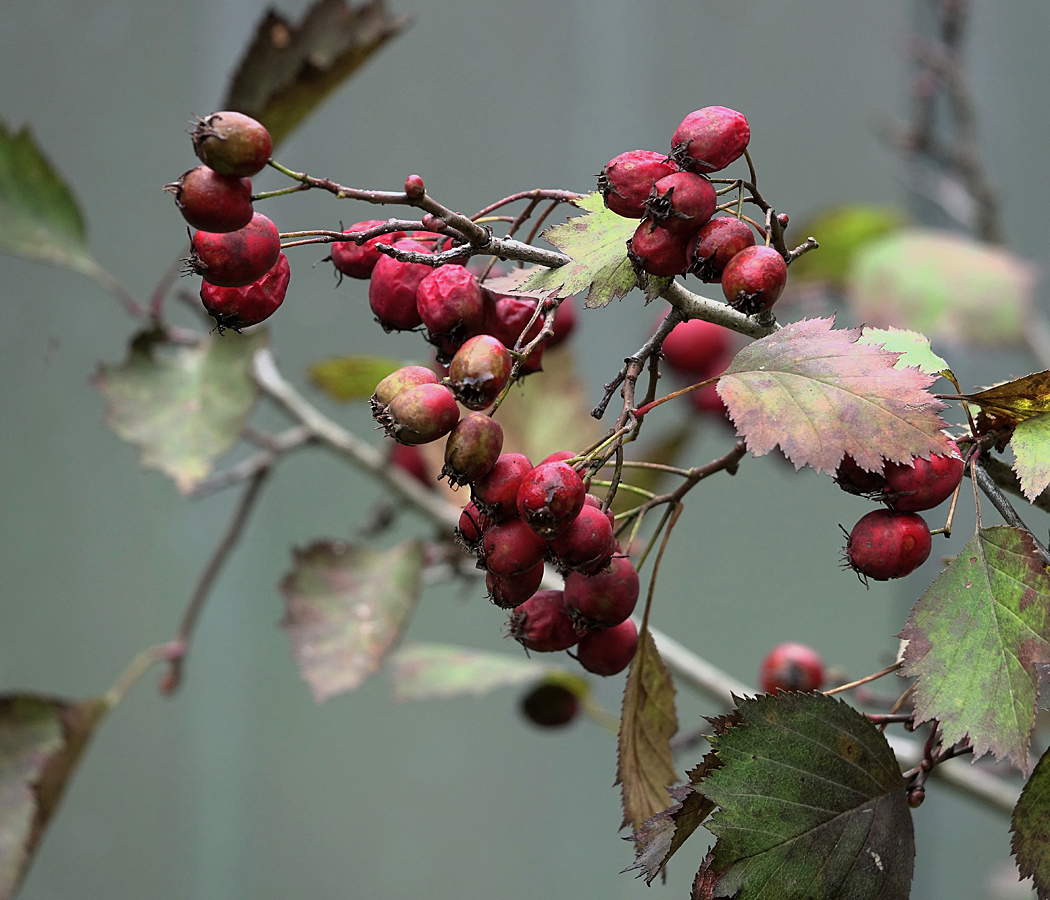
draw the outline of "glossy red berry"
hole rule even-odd
[[[582,478],[570,465],[559,460],[538,465],[524,477],[519,487],[516,501],[518,511],[522,518],[536,534],[545,539],[555,538],[567,528],[582,509],[586,492]]]
[[[640,587],[638,575],[631,561],[625,557],[613,557],[607,570],[591,575],[573,572],[566,577],[564,593],[566,604],[582,627],[607,627],[619,624],[630,616],[637,602]]]
[[[425,185],[422,177],[416,174],[412,174],[407,177],[404,184],[404,189],[407,196],[413,199],[417,199],[423,196],[425,192]]]
[[[568,613],[563,592],[558,590],[541,590],[513,610],[508,621],[508,634],[529,650],[537,652],[554,652],[568,649],[577,643],[578,637],[573,620]]]
[[[612,676],[626,669],[635,655],[638,644],[638,633],[633,621],[628,618],[617,626],[588,632],[580,638],[575,653],[577,659],[583,667],[594,674],[602,676]]]
[[[761,689],[766,693],[777,694],[781,691],[813,692],[820,689],[824,682],[824,667],[821,657],[811,648],[800,643],[786,642],[775,646],[763,660],[759,672],[759,681]]]
[[[239,287],[220,287],[203,280],[200,295],[205,309],[216,321],[220,331],[225,328],[237,330],[262,322],[275,312],[284,301],[290,280],[290,267],[283,251],[269,271],[252,283]]]
[[[549,541],[549,547],[560,570],[592,573],[604,567],[610,560],[614,551],[615,543],[612,520],[608,514],[595,506],[585,505],[562,533]]]
[[[460,402],[469,409],[480,411],[492,405],[509,382],[512,368],[512,358],[503,343],[490,335],[478,335],[467,340],[454,355],[449,367],[448,384]]]
[[[513,576],[532,568],[543,560],[546,550],[546,543],[520,518],[514,517],[488,527],[482,537],[482,550],[481,563],[488,572],[501,577]]]
[[[209,283],[224,287],[241,287],[259,279],[275,265],[281,252],[279,232],[273,222],[265,216],[255,212],[247,226],[234,231],[222,233],[197,231],[191,239],[191,254],[187,261],[190,269],[200,275]]]
[[[382,379],[377,385],[370,401],[374,416],[381,411],[399,394],[413,387],[423,384],[437,384],[440,380],[437,374],[427,367],[414,365],[403,367],[399,369]]]
[[[672,157],[681,168],[692,172],[707,173],[723,169],[742,155],[750,140],[750,127],[745,117],[737,111],[719,106],[711,106],[689,113],[679,126],[672,139]]]
[[[530,690],[521,700],[521,712],[526,719],[539,727],[550,728],[565,726],[575,719],[579,713],[580,705],[574,693],[560,684],[544,683]]]
[[[679,167],[665,155],[651,151],[638,150],[622,153],[606,164],[598,178],[598,190],[602,193],[607,207],[619,215],[629,218],[641,218],[645,213],[645,205],[654,183],[676,171]]]
[[[199,121],[191,135],[195,152],[201,161],[219,173],[241,177],[252,177],[266,165],[272,151],[272,141],[268,130],[255,119],[234,111],[221,111],[212,114]]]
[[[444,456],[444,466],[440,476],[449,480],[450,485],[464,485],[473,483],[490,472],[496,463],[502,449],[504,437],[502,428],[496,420],[480,413],[471,413],[462,417],[450,433],[446,441]]]
[[[745,248],[734,256],[726,265],[722,273],[721,282],[724,296],[731,306],[746,315],[754,315],[769,309],[781,295],[787,281],[787,266],[781,254],[771,247],[759,245]]]
[[[417,288],[416,297],[417,310],[431,337],[446,337],[460,341],[468,335],[477,333],[484,321],[486,309],[481,288],[475,276],[462,266],[446,265],[433,270],[422,279]]]
[[[532,568],[517,574],[509,576],[497,576],[490,572],[486,576],[486,582],[489,598],[495,605],[505,609],[512,609],[522,604],[540,588],[544,573],[544,562],[539,562]]]
[[[375,417],[378,423],[384,427],[387,435],[404,444],[422,444],[434,441],[449,433],[459,419],[459,408],[451,391],[442,384],[422,384],[402,392],[393,398],[382,413]]]
[[[728,355],[731,347],[731,332],[722,326],[699,319],[691,319],[675,326],[663,341],[662,352],[669,366],[676,372],[688,378],[704,379],[722,370],[711,371],[713,364],[718,364]]]
[[[378,323],[387,331],[408,330],[421,326],[422,320],[416,307],[416,293],[419,283],[434,269],[426,264],[403,262],[384,254],[374,265],[369,286],[369,303]],[[431,249],[420,242],[412,240],[395,241],[392,246],[402,250],[429,253]]]
[[[649,219],[644,218],[627,243],[628,255],[633,266],[649,274],[660,277],[668,277],[684,273],[688,266],[687,248],[691,235],[671,231],[654,223]]]
[[[366,279],[370,278],[376,264],[383,255],[375,246],[379,243],[390,245],[406,238],[406,232],[396,231],[382,234],[359,244],[354,241],[334,242],[331,248],[331,259],[336,270],[344,275],[359,279]],[[342,233],[349,235],[367,231],[385,224],[382,220],[366,220],[352,225]]]
[[[834,479],[840,488],[848,493],[861,496],[873,496],[882,492],[885,485],[885,479],[881,471],[877,472],[870,472],[860,467],[851,455],[845,454],[836,471]]]
[[[237,230],[246,226],[251,220],[254,212],[251,199],[251,181],[247,178],[223,175],[203,165],[182,174],[177,181],[165,186],[164,190],[173,194],[175,202],[186,222],[192,227],[206,232],[223,233]]]
[[[929,556],[932,544],[930,532],[926,522],[916,513],[878,509],[861,518],[850,533],[845,550],[846,563],[860,575],[879,580],[904,577],[919,567]]]
[[[494,521],[517,515],[517,492],[523,478],[533,467],[531,461],[522,453],[506,453],[499,456],[492,470],[473,484],[472,488],[474,503]]]
[[[688,248],[690,262],[689,271],[706,283],[719,282],[726,265],[734,256],[746,248],[755,245],[754,232],[746,222],[733,216],[723,216],[709,220],[697,233]]]
[[[892,509],[902,512],[916,512],[934,508],[951,496],[961,481],[965,467],[957,444],[949,439],[953,455],[931,455],[929,459],[914,457],[912,466],[889,462],[884,467],[885,485],[883,489],[888,504]]]
[[[646,202],[645,210],[646,218],[674,233],[693,235],[711,218],[717,206],[717,195],[711,182],[704,176],[689,172],[676,172],[661,179],[654,184],[652,191]]]

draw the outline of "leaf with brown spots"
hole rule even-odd
[[[1029,375],[1022,378],[1000,384],[976,393],[961,395],[962,399],[977,405],[995,415],[997,419],[1010,424],[1016,424],[1039,415],[1050,413],[1050,370]]]

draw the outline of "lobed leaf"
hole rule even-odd
[[[677,780],[669,741],[679,727],[674,705],[675,688],[669,672],[658,653],[651,635],[645,629],[639,636],[639,647],[630,667],[624,694],[618,745],[617,784],[622,785],[622,802],[624,810],[624,825],[631,824],[637,831],[644,822],[670,805],[671,797],[668,788]]]
[[[587,211],[589,215],[571,219],[544,232],[544,238],[566,255],[572,257],[572,261],[557,269],[541,269],[530,276],[521,286],[521,291],[548,291],[552,297],[566,297],[586,291],[585,308],[597,308],[605,306],[613,300],[624,296],[636,285],[637,279],[627,255],[626,242],[638,227],[638,221],[622,217],[605,208],[602,196],[595,191],[574,201],[575,205]]]
[[[1040,665],[1050,662],[1050,580],[1031,534],[1019,529],[1002,526],[981,529],[935,580],[914,607],[899,637],[906,639],[903,674],[919,678],[913,698],[917,722],[938,719],[946,746],[969,736],[973,744],[975,759],[990,751],[998,758],[1006,757],[1023,771],[1028,770],[1027,752],[1037,704]]]
[[[73,702],[54,697],[34,694],[9,694],[0,697],[0,900],[8,900],[15,895],[30,866],[45,831],[63,796],[65,788],[94,732],[111,706],[102,697]]]
[[[865,327],[858,341],[859,344],[880,347],[886,350],[900,354],[895,368],[912,367],[928,375],[945,376],[952,373],[946,361],[933,352],[930,339],[916,332],[896,328],[878,329]]]
[[[308,373],[311,381],[333,399],[344,402],[367,399],[372,395],[379,382],[388,375],[400,368],[402,364],[396,360],[389,358],[361,355],[320,360],[311,365]]]
[[[862,715],[840,700],[820,694],[764,695],[739,701],[740,723],[711,739],[722,765],[703,778],[698,788],[719,807],[706,826],[719,838],[697,878],[707,897],[753,898],[882,900],[907,896],[914,863],[913,826],[899,766],[884,736]]]
[[[1050,749],[1043,754],[1023,789],[1012,814],[1011,831],[1011,850],[1016,859],[1021,878],[1032,877],[1039,900],[1050,898]]]
[[[356,6],[347,0],[318,0],[306,10],[299,24],[292,23],[274,10],[268,11],[257,27],[255,36],[233,76],[222,108],[249,114],[268,128],[275,148],[348,77],[360,67],[389,40],[402,32],[410,23],[410,18],[391,16],[383,0],[368,0]]]
[[[1043,413],[1024,420],[1017,425],[1009,443],[1015,454],[1014,470],[1018,477],[1024,495],[1032,504],[1050,484],[1050,413]]]
[[[834,330],[833,319],[809,319],[792,323],[742,349],[719,380],[717,388],[740,434],[757,457],[778,446],[797,469],[809,464],[821,472],[833,472],[847,452],[866,470],[879,471],[885,460],[909,464],[913,458],[950,452],[941,430],[946,424],[937,413],[946,407],[925,390],[935,379],[910,367],[896,368],[899,354],[858,342],[860,329]]]
[[[409,541],[384,552],[334,541],[322,541],[294,552],[294,566],[280,585],[288,607],[281,625],[291,640],[293,655],[317,702],[356,688],[377,671],[408,625],[421,589],[424,548],[420,541]]]
[[[250,375],[252,355],[268,341],[267,333],[261,330],[246,334],[228,333],[210,336],[194,346],[169,346],[161,331],[141,332],[132,338],[126,360],[118,365],[101,364],[92,381],[108,401],[106,420],[121,438],[139,446],[143,464],[159,469],[174,480],[181,492],[188,493],[207,476],[216,460],[234,446],[255,403],[257,389]]]

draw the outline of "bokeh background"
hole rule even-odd
[[[121,898],[431,897],[685,897],[704,848],[699,835],[672,861],[666,886],[618,874],[633,858],[620,834],[614,739],[588,720],[555,734],[539,732],[520,718],[513,689],[480,698],[394,706],[384,677],[319,706],[313,702],[276,624],[283,613],[277,584],[290,563],[289,548],[323,537],[348,537],[367,521],[378,493],[365,480],[319,450],[283,462],[208,604],[179,695],[164,701],[146,678],[99,732],[24,887],[25,900]],[[416,23],[353,78],[281,148],[287,165],[358,186],[396,189],[412,171],[446,204],[469,213],[512,191],[546,186],[588,190],[604,161],[629,148],[662,149],[685,112],[716,103],[746,112],[762,189],[795,223],[832,204],[879,203],[925,215],[903,184],[900,164],[874,135],[880,113],[906,114],[912,71],[902,51],[922,16],[905,0],[868,4],[755,0],[537,0],[528,4],[391,0]],[[236,499],[226,494],[190,504],[102,423],[104,402],[88,381],[100,361],[122,360],[132,324],[108,295],[78,275],[0,256],[0,690],[32,689],[74,697],[105,691],[138,649],[167,639]],[[260,1],[10,0],[0,8],[0,117],[13,129],[26,123],[81,200],[95,257],[141,299],[182,247],[185,229],[161,186],[195,164],[185,122],[214,109],[265,5]],[[902,583],[865,588],[838,567],[841,535],[868,507],[821,478],[766,456],[694,492],[663,570],[654,623],[742,680],[752,683],[762,654],[780,639],[802,640],[857,677],[885,665],[909,607],[936,572],[936,561]],[[1046,222],[1050,8],[1039,2],[982,3],[974,5],[966,63],[976,91],[982,157],[1003,198],[1008,245],[1042,264],[1050,230]],[[336,286],[322,249],[293,255],[292,290],[271,331],[279,363],[298,384],[315,358],[358,352],[420,356],[418,337],[384,335],[370,321],[363,282]],[[1012,880],[1006,819],[934,786],[917,818],[918,850],[914,897],[1024,897]],[[580,370],[594,399],[656,318],[636,292],[608,309],[586,312],[575,341]],[[459,584],[427,590],[408,636],[503,651],[502,614]],[[272,207],[283,231],[372,218],[369,208],[298,194]],[[1020,355],[936,346],[969,386],[1036,369]],[[729,432],[708,426],[689,449],[689,462],[701,463],[729,448]],[[678,715],[687,729],[717,707],[681,688]],[[311,397],[347,426],[372,434],[362,411],[333,406],[308,388]],[[621,676],[597,688],[606,708],[618,708]],[[945,556],[963,546],[973,514],[961,521]],[[296,18],[306,4],[284,0],[280,11]],[[424,530],[409,516],[397,533]]]

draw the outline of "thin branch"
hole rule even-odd
[[[316,439],[310,430],[304,426],[299,426],[288,429],[275,437],[267,435],[263,450],[220,472],[214,474],[198,484],[187,497],[192,500],[198,500],[250,479],[273,466],[277,461],[278,457],[290,451],[302,447]]]
[[[978,485],[1009,526],[1028,532],[1039,551],[1042,557],[1044,565],[1050,566],[1050,553],[1034,536],[1033,532],[1027,527],[991,477],[978,460],[973,470]]]

